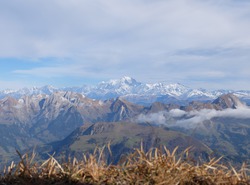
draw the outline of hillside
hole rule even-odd
[[[121,157],[130,153],[136,148],[140,147],[141,143],[146,151],[153,147],[159,147],[166,146],[172,150],[177,146],[179,147],[180,151],[184,151],[188,147],[193,146],[192,150],[193,158],[201,158],[208,161],[208,157],[212,152],[212,150],[198,140],[179,132],[169,130],[168,128],[161,127],[157,127],[146,124],[140,124],[124,122],[100,122],[89,126],[90,127],[85,126],[78,128],[62,141],[52,143],[36,149],[38,153],[42,155],[43,159],[47,157],[47,153],[53,154],[55,151],[55,158],[62,157],[66,158],[71,157],[81,158],[82,154],[92,152],[94,151],[95,147],[99,146],[103,146],[110,142],[110,148],[113,154],[108,160],[111,162],[117,163]]]

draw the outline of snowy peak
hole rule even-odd
[[[169,93],[167,94],[171,94],[175,96],[180,96],[186,93],[191,89],[181,84],[177,83],[178,84],[170,84],[166,86],[166,90],[167,89]]]
[[[19,98],[23,96],[31,95],[35,95],[44,94],[49,95],[53,93],[58,91],[59,89],[56,88],[50,85],[45,85],[47,86],[39,87],[24,88],[17,90],[6,90],[0,91],[0,98],[3,97],[7,96],[11,96],[15,98]]]
[[[58,91],[57,88],[54,87],[50,85],[46,85],[48,86],[44,86],[40,88],[37,88],[36,91],[37,94],[51,94],[57,91]]]
[[[97,95],[101,93],[103,94],[116,95],[111,98],[116,97],[123,95],[130,94],[136,92],[136,88],[141,85],[141,83],[130,77],[125,76],[124,78],[118,79],[110,80],[106,82],[104,81],[99,84],[95,87],[91,89],[89,89],[89,94],[93,94],[91,93],[97,94]],[[88,96],[88,93],[87,94]]]
[[[157,96],[166,95],[174,97],[179,97],[188,92],[189,90],[189,88],[183,85],[176,83],[178,84],[174,84],[158,83],[153,83],[149,84],[146,84],[143,86],[144,85],[140,86],[144,88],[140,89],[140,93],[143,94],[153,95]]]
[[[155,102],[156,101],[160,101],[164,103],[171,103],[172,99],[176,102],[184,101],[188,102],[193,101],[211,101],[215,99],[224,94],[232,93],[241,99],[250,104],[250,91],[236,91],[224,90],[210,91],[203,89],[193,89],[178,83],[166,84],[168,83],[144,83],[136,81],[135,79],[127,76],[124,77],[107,81],[104,81],[95,86],[89,86],[85,85],[80,87],[72,87],[56,88],[50,85],[41,87],[25,88],[18,90],[8,90],[0,91],[0,99],[9,96],[16,98],[21,98],[22,96],[39,95],[45,94],[46,95],[50,95],[56,92],[65,92],[69,91],[72,92],[79,93],[90,98],[100,100],[105,100],[114,98],[121,97],[134,103],[142,104],[146,102],[146,104]]]
[[[206,91],[208,90],[202,89],[190,89],[186,94],[186,98],[189,99],[194,99],[198,98],[207,99],[215,99],[221,95],[222,95],[222,93],[214,92],[216,93],[210,92]]]
[[[120,79],[116,79],[110,80],[107,82],[104,81],[102,82],[98,85],[99,87],[108,88],[116,88],[118,87],[126,89],[127,87],[131,87],[132,85],[132,87],[137,86],[142,84],[138,82],[134,79],[130,77],[126,76],[124,76],[124,77]]]
[[[123,84],[134,85],[132,86],[136,85],[140,85],[140,83],[138,82],[133,78],[126,76],[122,77],[119,81],[121,81],[119,82]]]

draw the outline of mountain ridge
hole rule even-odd
[[[120,79],[116,79],[107,81],[103,81],[95,86],[90,86],[84,85],[81,87],[69,87],[57,88],[49,85],[41,87],[25,88],[17,90],[4,90],[0,91],[0,98],[8,96],[19,98],[25,95],[33,95],[44,94],[49,95],[55,92],[59,92],[60,91],[64,92],[69,91],[79,93],[84,95],[92,99],[105,100],[113,98],[121,97],[134,103],[140,103],[148,104],[152,103],[156,101],[161,101],[165,103],[180,102],[185,100],[188,102],[196,100],[203,101],[208,101],[213,100],[224,94],[232,93],[241,99],[249,103],[250,103],[250,91],[242,90],[219,90],[209,91],[205,89],[193,89],[178,83],[169,84],[160,82],[158,83],[144,83],[136,81],[135,79],[127,76],[125,76]]]

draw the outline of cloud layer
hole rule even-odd
[[[221,83],[230,88],[240,88],[245,87],[250,79],[250,65],[249,61],[250,55],[250,5],[249,1],[221,0],[211,0],[207,1],[201,0],[171,0],[167,1],[157,0],[153,1],[143,0],[136,1],[128,0],[114,0],[104,1],[100,0],[86,1],[76,0],[72,1],[62,0],[56,0],[32,1],[28,0],[20,1],[0,1],[0,23],[2,28],[0,32],[0,58],[27,59],[42,62],[47,58],[54,58],[58,61],[64,61],[59,65],[51,59],[51,64],[44,66],[28,67],[24,69],[13,68],[12,74],[40,78],[51,76],[51,78],[67,76],[71,77],[105,79],[116,78],[126,74],[142,81],[172,81],[200,87],[205,84],[210,88],[219,88]],[[8,65],[1,61],[0,65]]]
[[[137,119],[137,122],[147,122],[157,124],[166,125],[170,127],[173,126],[188,128],[195,128],[200,125],[205,121],[212,120],[210,119],[217,118],[229,118],[246,119],[250,119],[250,108],[246,108],[230,109],[219,110],[209,109],[204,109],[197,111],[198,110],[187,112],[182,110],[176,109],[174,109],[168,112],[164,111],[147,115],[139,115]]]

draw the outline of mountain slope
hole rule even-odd
[[[11,97],[7,97],[1,100],[0,101],[0,126],[1,130],[0,141],[0,160],[3,161],[10,154],[15,154],[15,149],[22,150],[28,147],[64,139],[68,135],[77,128],[89,122],[94,123],[100,121],[116,121],[129,119],[140,113],[144,107],[133,104],[119,98],[106,101],[93,100],[86,97],[81,94],[72,92],[56,92],[49,95],[39,95],[25,96],[18,99]]]
[[[39,153],[47,153],[45,152],[51,153],[56,152],[55,157],[61,157],[64,155],[69,156],[73,155],[77,157],[81,157],[83,152],[84,153],[90,152],[94,150],[97,145],[101,147],[111,142],[112,157],[109,159],[116,163],[120,158],[122,156],[129,152],[133,151],[133,148],[139,147],[143,140],[143,145],[146,150],[152,147],[159,147],[165,145],[172,150],[177,146],[179,146],[179,149],[183,151],[184,150],[191,145],[194,146],[193,151],[194,157],[198,157],[207,158],[211,150],[206,146],[197,140],[182,133],[158,127],[155,127],[144,124],[145,125],[134,124],[136,123],[120,122],[121,123],[115,122],[110,123],[104,122],[99,122],[92,125],[87,128],[85,127],[81,127],[77,129],[70,135],[66,138],[64,140],[46,145],[38,149]]]
[[[250,157],[250,142],[249,144],[250,136],[250,119],[246,119],[219,117],[221,118],[212,118],[214,119],[204,121],[194,128],[172,127],[172,129],[177,131],[182,132],[194,138],[195,138],[204,143],[211,148],[216,156],[224,156],[222,161],[227,162],[234,163],[239,165],[245,162],[250,163],[249,155]]]

